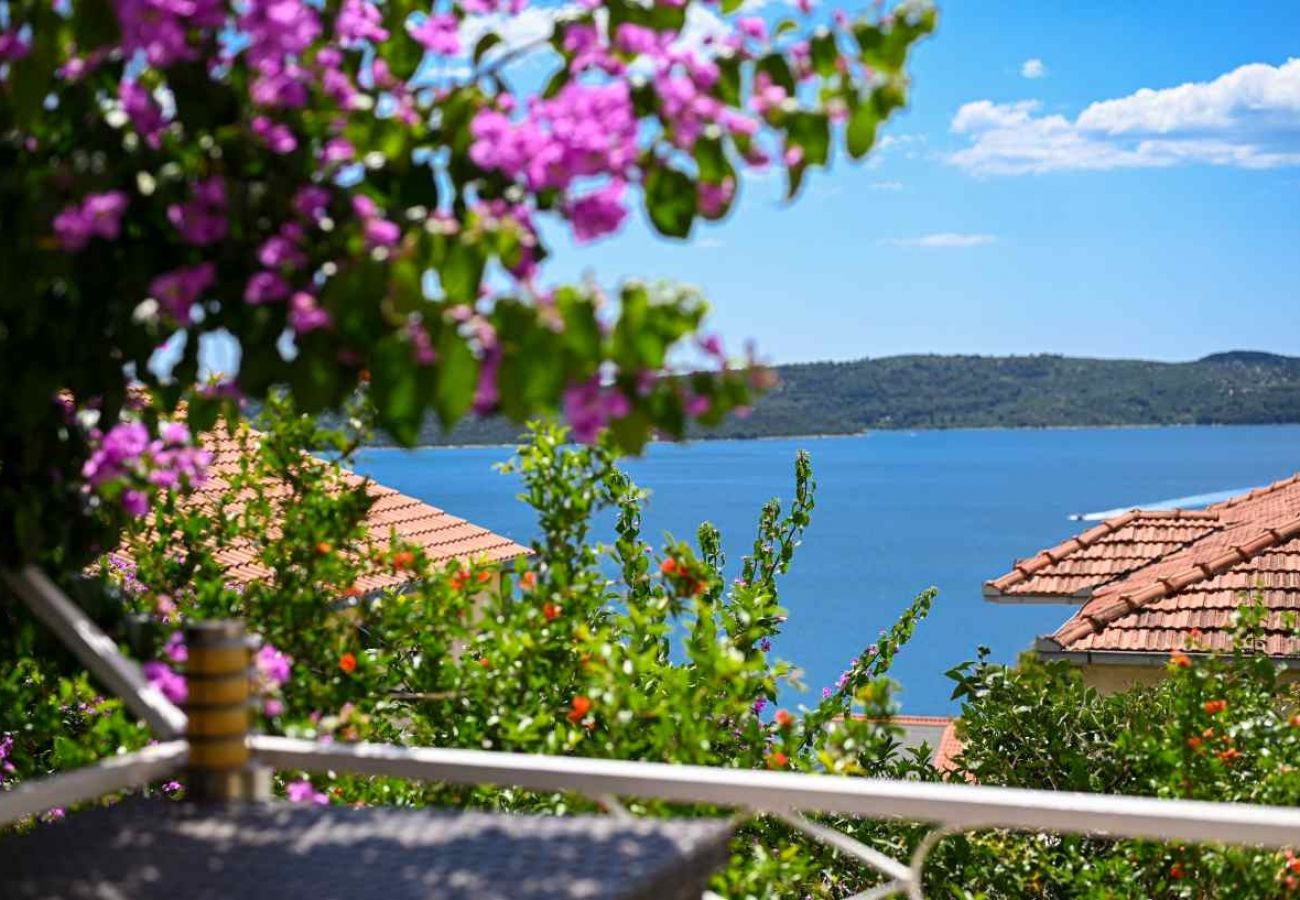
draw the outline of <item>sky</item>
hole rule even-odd
[[[632,275],[671,278],[700,286],[715,306],[710,322],[735,348],[752,337],[765,359],[778,363],[913,353],[1060,354],[1183,361],[1231,348],[1300,353],[1300,3],[1133,0],[945,0],[938,31],[913,55],[911,108],[890,121],[873,156],[855,165],[843,153],[829,173],[816,173],[794,204],[783,203],[776,176],[749,182],[728,220],[696,230],[687,244],[657,238],[638,220],[614,238],[583,247],[559,246],[549,274],[563,278],[590,272],[605,282]],[[782,0],[766,0],[763,15],[782,15]]]

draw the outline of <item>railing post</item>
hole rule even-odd
[[[269,800],[270,771],[252,762],[249,744],[251,717],[251,645],[242,622],[234,620],[193,622],[185,626],[188,725],[186,735],[190,747],[186,777],[187,797],[196,800]]]

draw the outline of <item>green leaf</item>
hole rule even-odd
[[[829,157],[830,136],[829,119],[825,113],[817,112],[798,112],[789,117],[786,124],[788,141],[804,150],[802,163],[806,165],[825,165]]]
[[[83,54],[100,47],[119,42],[121,34],[117,17],[107,0],[79,0],[72,19],[78,51]]]
[[[493,31],[488,31],[477,43],[473,52],[473,61],[476,66],[480,64],[484,56],[488,52],[494,47],[502,43],[502,39],[500,35]]]
[[[417,440],[423,409],[415,367],[408,343],[397,335],[389,335],[377,344],[371,359],[371,395],[379,422],[400,444],[411,445]]]
[[[665,236],[685,238],[689,235],[696,212],[696,187],[691,178],[684,173],[662,166],[657,166],[649,170],[645,183],[645,195],[647,210],[654,227]]]
[[[835,35],[827,29],[822,28],[815,33],[810,42],[810,51],[811,59],[815,72],[824,77],[829,77],[835,75],[839,53]]]
[[[787,95],[793,97],[796,92],[796,84],[793,74],[785,57],[778,53],[771,53],[759,60],[756,66],[756,71],[766,74],[773,84],[777,85],[784,89]]]
[[[446,257],[439,266],[439,274],[443,290],[449,302],[470,303],[477,299],[485,264],[479,245],[460,240],[450,243]]]
[[[851,110],[846,129],[846,141],[848,152],[852,158],[859,159],[868,153],[875,142],[880,120],[873,98],[868,98],[864,101],[859,100]]]
[[[449,428],[462,418],[471,407],[477,383],[479,365],[467,342],[452,328],[444,328],[438,344],[438,375],[434,398],[435,409],[444,428]]]

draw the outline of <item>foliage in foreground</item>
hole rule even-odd
[[[418,550],[365,532],[361,524],[369,499],[342,471],[301,454],[303,448],[346,455],[357,439],[331,435],[273,403],[262,438],[240,428],[247,467],[209,507],[170,501],[160,506],[156,531],[139,526],[127,541],[134,564],[105,562],[113,590],[83,591],[85,603],[144,658],[163,689],[179,692],[175,630],[186,616],[242,615],[263,636],[261,725],[266,731],[322,740],[357,740],[935,780],[940,774],[899,749],[897,731],[880,720],[891,713],[888,668],[929,608],[932,593],[921,594],[896,625],[849,666],[836,688],[812,709],[775,710],[779,687],[797,673],[769,653],[785,618],[778,589],[812,514],[814,495],[809,460],[797,458],[794,501],[763,508],[753,548],[728,579],[716,529],[703,524],[692,543],[669,539],[656,551],[641,537],[642,496],[605,448],[567,446],[560,430],[540,428],[512,463],[540,520],[533,556],[505,570],[456,563],[439,572]],[[1252,646],[1252,613],[1243,616],[1241,648],[1230,661],[1175,655],[1165,684],[1109,697],[1097,696],[1065,665],[968,663],[952,671],[963,706],[964,753],[953,776],[987,784],[1296,805],[1300,800],[1300,730],[1295,691]],[[929,896],[1016,898],[1287,896],[1300,864],[1273,852],[991,832],[945,837],[926,866]],[[14,604],[1,604],[0,656],[17,661],[0,676],[0,708],[24,714],[0,723],[0,754],[8,783],[142,744],[147,737],[114,700],[103,700]],[[848,896],[879,881],[871,871],[764,818],[744,825],[714,889],[729,897]],[[285,771],[279,788],[299,802],[466,806],[555,813],[596,808],[581,797],[403,782],[396,779],[307,777]],[[928,828],[828,815],[822,821],[898,858],[907,858]],[[242,591],[230,589],[221,551],[236,546],[252,552],[270,574]],[[361,597],[365,576],[381,572],[411,575],[406,590]],[[628,799],[637,815],[703,815],[724,811]],[[603,511],[615,519],[610,545],[593,543],[593,522]],[[268,490],[268,475],[289,489]]]

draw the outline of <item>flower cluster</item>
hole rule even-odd
[[[157,438],[151,438],[147,426],[138,422],[120,422],[106,433],[92,432],[93,451],[84,465],[81,473],[89,490],[104,496],[116,496],[124,510],[133,517],[142,516],[149,510],[151,491],[196,487],[202,483],[211,455],[205,450],[192,446],[188,428],[180,423],[164,423]]]

